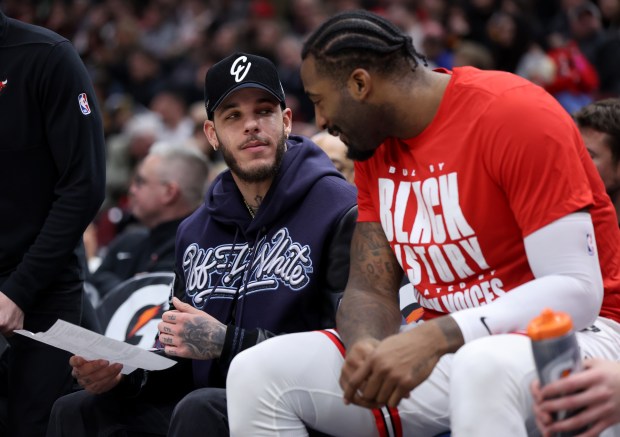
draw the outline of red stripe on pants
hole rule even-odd
[[[377,428],[380,437],[388,437],[388,433],[381,409],[373,409],[372,414],[374,415]],[[396,437],[402,437],[402,425],[397,408],[388,408],[394,431]],[[339,337],[329,331],[321,330],[320,332],[327,336],[338,349],[343,357],[346,357],[346,351],[343,343]]]

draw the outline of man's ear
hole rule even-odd
[[[292,110],[289,108],[285,108],[282,112],[284,128],[284,132],[287,139],[290,134],[292,129]]]
[[[219,142],[216,134],[215,133],[214,122],[207,119],[204,123],[203,127],[203,131],[208,141],[213,148],[213,149],[217,151],[219,147]]]
[[[173,204],[181,195],[181,190],[179,184],[176,182],[172,181],[165,183],[165,189],[163,197],[162,195],[162,200],[164,204]]]
[[[347,88],[350,94],[354,99],[358,100],[362,100],[366,99],[371,91],[372,87],[372,79],[369,73],[366,69],[356,68],[350,75],[347,81]]]

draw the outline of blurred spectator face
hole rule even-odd
[[[222,58],[234,52],[239,43],[239,32],[242,27],[239,23],[229,22],[222,25],[215,33],[212,40],[211,46],[213,50],[212,56],[215,58]],[[200,79],[204,81],[204,76]]]
[[[353,184],[354,182],[354,168],[353,161],[347,158],[347,147],[339,138],[325,132],[321,132],[311,138],[328,156],[338,171],[342,173],[346,180]]]
[[[471,2],[472,6],[478,9],[490,9],[494,7],[495,5],[495,0],[471,0]]]
[[[435,59],[445,50],[444,39],[444,30],[442,26],[438,21],[430,20],[424,24],[424,31],[425,37],[423,41],[422,46],[425,55],[431,60]]]
[[[575,39],[580,40],[595,34],[601,29],[602,25],[600,12],[596,6],[589,1],[570,10],[569,14],[570,20],[569,19],[571,32]]]
[[[433,19],[440,20],[444,14],[446,6],[446,2],[442,0],[421,0],[421,4],[420,8],[425,11],[428,16]]]
[[[293,23],[293,26],[299,34],[304,34],[313,30],[321,23],[324,17],[322,9],[322,3],[318,0],[293,0],[290,5]]]
[[[162,207],[168,199],[167,194],[169,190],[169,184],[161,178],[159,169],[161,157],[157,156],[147,156],[137,168],[136,173],[134,177],[129,190],[130,204],[131,211],[138,221],[150,229],[159,224],[159,218]]]
[[[585,1],[583,0],[561,0],[561,8],[565,11],[567,11],[583,3]]]
[[[448,9],[448,14],[446,22],[448,33],[452,34],[457,37],[466,35],[470,33],[470,26],[467,20],[465,12],[461,7],[453,6]]]
[[[187,144],[197,148],[204,153],[210,159],[214,151],[203,132],[203,128],[207,115],[204,103],[205,102],[199,101],[191,105],[189,112],[189,114],[194,124],[194,130],[191,138],[189,139]]]
[[[117,45],[120,50],[125,50],[132,47],[136,45],[139,38],[139,29],[133,20],[125,19],[121,19],[118,23],[116,27],[115,37],[115,41]]]
[[[620,164],[613,156],[612,151],[608,143],[607,134],[590,128],[584,127],[580,129],[581,135],[593,161],[604,183],[608,193],[612,193],[620,187]]]
[[[150,106],[152,111],[160,115],[164,124],[174,126],[186,116],[186,110],[184,101],[178,96],[172,93],[166,92],[161,92],[154,97]]]
[[[145,157],[153,143],[157,140],[161,130],[161,122],[158,117],[152,114],[136,115],[127,122],[124,130],[129,140],[128,149],[129,155],[134,162],[138,162]]]
[[[265,53],[272,52],[282,37],[282,33],[280,25],[276,20],[260,20],[255,28],[255,39],[254,43],[257,49]]]
[[[468,66],[472,66],[481,69],[489,70],[494,68],[493,57],[489,50],[484,45],[469,41],[461,41],[454,52],[453,67]]]
[[[140,132],[131,137],[129,148],[129,152],[131,157],[136,161],[141,159],[147,155],[150,148],[157,138],[155,133],[144,132]]]
[[[298,69],[301,64],[301,56],[302,44],[300,40],[292,35],[289,35],[282,38],[278,43],[276,52],[279,68]]]
[[[513,44],[516,32],[516,25],[512,17],[507,14],[499,12],[493,15],[493,16],[489,21],[487,31],[491,40],[500,46],[505,47],[509,47]]]
[[[154,77],[158,71],[159,65],[155,59],[140,51],[136,51],[130,55],[128,67],[129,67],[129,73],[133,80],[140,82],[148,80]]]
[[[612,21],[616,19],[620,18],[620,0],[599,0],[598,3],[602,14],[605,19]]]

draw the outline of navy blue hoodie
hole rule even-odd
[[[229,363],[238,352],[265,338],[264,332],[285,333],[313,330],[335,326],[335,306],[347,282],[350,240],[355,218],[343,220],[356,212],[356,189],[343,178],[320,148],[305,138],[292,136],[287,140],[288,150],[284,155],[280,169],[254,218],[249,213],[229,170],[217,176],[207,195],[205,203],[179,226],[176,245],[176,268],[179,276],[177,286],[183,293],[183,299],[228,325],[226,344],[218,366],[213,366],[213,361],[194,361],[194,385],[199,386],[223,386]],[[343,228],[343,221],[350,223]]]

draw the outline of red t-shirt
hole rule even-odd
[[[574,123],[564,109],[544,90],[517,76],[501,72],[485,72],[469,67],[455,68],[437,113],[432,121],[420,135],[406,140],[388,138],[369,161],[355,163],[355,180],[358,187],[359,221],[380,222],[399,262],[415,289],[426,318],[489,303],[517,286],[533,279],[524,248],[523,238],[544,226],[570,213],[589,207],[593,220],[606,293],[601,314],[620,322],[620,235],[614,210]]]

